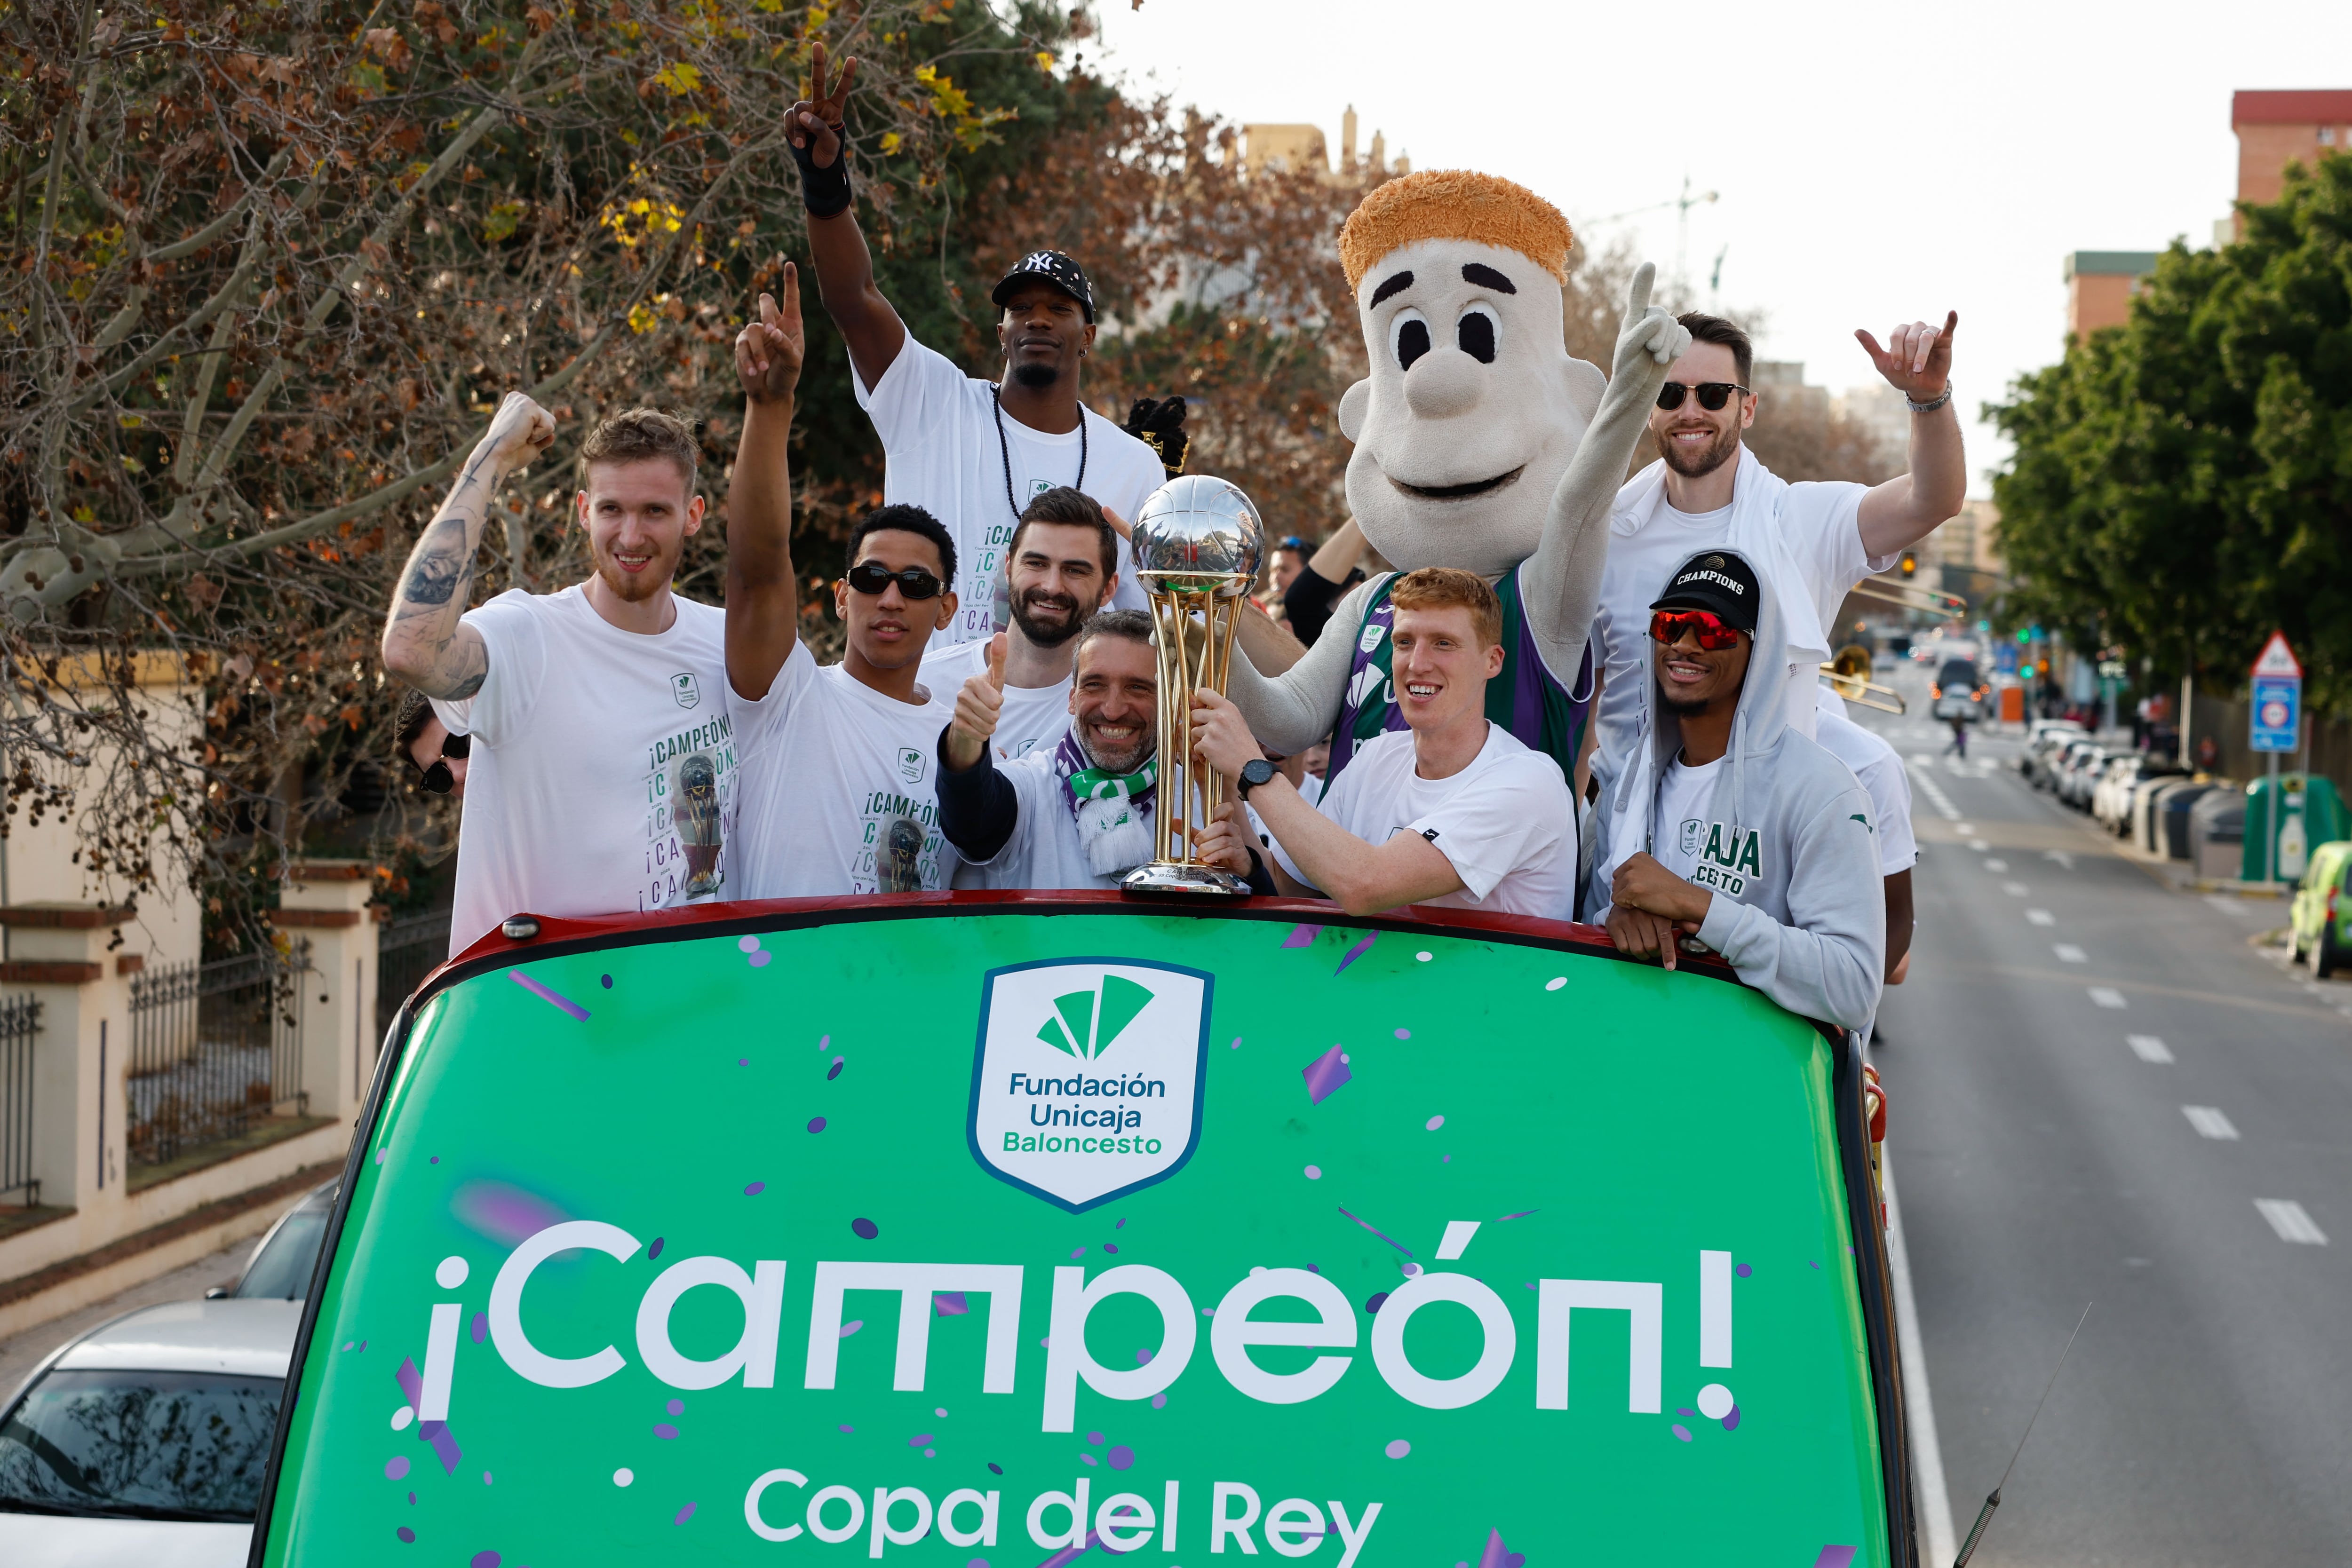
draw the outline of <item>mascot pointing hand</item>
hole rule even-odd
[[[1381,184],[1352,214],[1341,232],[1340,256],[1358,304],[1371,373],[1342,396],[1339,423],[1356,446],[1347,473],[1347,499],[1366,538],[1402,571],[1441,566],[1474,571],[1494,583],[1504,611],[1504,668],[1487,685],[1487,717],[1572,775],[1592,693],[1586,647],[1607,552],[1612,504],[1668,367],[1689,343],[1689,334],[1648,298],[1654,269],[1637,272],[1609,376],[1565,350],[1562,298],[1572,232],[1553,205],[1512,182],[1468,172],[1430,170]],[[1336,609],[1326,632],[1295,667],[1275,678],[1237,659],[1229,693],[1260,738],[1277,751],[1298,752],[1330,734],[1332,778],[1364,740],[1407,726],[1391,686],[1389,575],[1360,584]]]

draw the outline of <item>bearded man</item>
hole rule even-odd
[[[986,671],[968,680],[958,696],[954,719],[940,734],[940,825],[968,866],[980,869],[982,886],[1005,889],[1117,887],[1123,873],[1151,859],[1155,849],[1157,669],[1150,617],[1143,612],[1114,609],[1088,619],[1074,644],[1075,677],[1068,700],[1069,726],[1055,746],[997,768],[992,744],[1005,702],[1006,635],[992,638]],[[1246,850],[1235,850],[1215,862],[1246,876],[1252,872]]]
[[[382,634],[382,660],[390,674],[436,701],[445,725],[471,736],[467,807],[461,824],[450,951],[455,956],[516,913],[579,915],[660,909],[717,894],[727,882],[736,760],[726,708],[724,612],[671,591],[685,539],[700,529],[706,505],[696,486],[699,448],[686,424],[656,410],[637,409],[606,418],[583,442],[574,516],[589,541],[594,570],[586,581],[541,596],[513,589],[468,612],[476,553],[497,487],[553,444],[555,420],[528,397],[510,392],[409,559]],[[691,799],[670,799],[683,782]]]
[[[1887,383],[1904,394],[1910,412],[1907,472],[1874,487],[1847,482],[1784,482],[1765,468],[1741,439],[1757,416],[1759,395],[1749,388],[1754,350],[1747,333],[1731,321],[1696,312],[1678,318],[1691,340],[1669,369],[1647,423],[1661,456],[1621,487],[1613,509],[1592,644],[1602,672],[1595,772],[1610,776],[1632,745],[1648,684],[1650,608],[1676,566],[1704,549],[1730,549],[1754,563],[1779,603],[1787,722],[1808,737],[1815,734],[1815,668],[1830,657],[1826,629],[1836,625],[1839,604],[1861,578],[1890,568],[1904,551],[1959,510],[1966,495],[1965,455],[1949,382],[1956,311],[1938,328],[1918,320],[1897,328],[1885,349],[1865,330],[1855,335]]]
[[[1049,754],[1068,728],[1076,640],[1087,622],[1117,592],[1119,537],[1097,500],[1070,486],[1056,486],[1036,496],[1024,509],[1008,548],[1006,570],[1010,625],[1004,636],[1003,706],[992,740],[997,760],[1009,761],[1037,752]],[[992,644],[984,639],[932,650],[921,663],[921,680],[933,692],[952,692],[987,669]]]

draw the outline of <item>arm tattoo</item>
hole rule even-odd
[[[447,603],[470,580],[470,562],[444,550],[431,549],[421,552],[414,563],[402,592],[404,600],[411,604],[437,606]]]

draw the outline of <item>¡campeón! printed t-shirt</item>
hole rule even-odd
[[[673,596],[677,614],[667,632],[645,635],[612,626],[576,585],[547,596],[509,590],[464,615],[488,648],[488,671],[479,692],[462,705],[435,705],[450,727],[474,736],[461,821],[450,952],[455,955],[519,912],[561,916],[648,912],[720,896],[737,897],[732,835],[737,753],[728,708],[721,609]]]

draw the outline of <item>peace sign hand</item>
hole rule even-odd
[[[1869,331],[1858,329],[1855,335],[1884,378],[1915,402],[1928,402],[1941,395],[1949,381],[1952,340],[1956,331],[1958,317],[1954,309],[1941,329],[1916,321],[1897,328],[1890,334],[1890,345],[1884,350]]]
[[[788,133],[794,148],[809,148],[813,163],[819,168],[830,168],[840,155],[843,142],[845,103],[858,64],[855,56],[845,57],[839,72],[829,86],[827,82],[827,52],[823,43],[817,43],[814,52],[814,84],[803,89],[808,95],[796,101],[787,117]]]
[[[758,300],[758,319],[747,324],[736,339],[734,351],[739,380],[751,401],[762,403],[788,401],[793,397],[804,357],[805,340],[793,263],[783,261],[780,285],[781,307],[776,298],[762,292]]]

